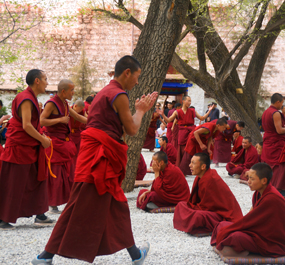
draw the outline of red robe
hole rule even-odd
[[[70,172],[73,158],[76,154],[77,149],[70,136],[70,124],[58,123],[51,126],[43,127],[45,134],[51,138],[53,147],[53,153],[51,159],[51,169],[56,178],[52,177],[49,172],[48,183],[48,190],[49,206],[57,206],[66,203],[68,200],[70,195],[71,187],[73,183],[73,176],[74,174]],[[51,114],[49,119],[53,119],[65,116],[69,114],[68,104],[65,100],[65,106],[57,94],[51,99],[46,102],[47,103],[52,102],[56,107],[59,113],[58,115]],[[45,150],[47,155],[50,158],[51,150],[51,146]]]
[[[172,145],[176,148],[177,151],[178,149],[178,138],[179,126],[176,124],[174,127],[173,131],[172,132],[172,143],[171,141]]]
[[[192,234],[212,232],[215,226],[220,222],[224,220],[231,221],[236,221],[243,216],[239,205],[235,197],[228,186],[217,173],[216,170],[208,169],[201,179],[196,175],[192,188],[190,198],[188,202],[182,202],[177,205],[174,214],[173,224],[176,229]]]
[[[151,192],[147,194],[146,198],[142,205],[139,204],[139,198],[141,194],[147,190],[145,189],[141,190],[138,196],[137,201],[137,207],[142,209],[146,208],[147,203],[151,202],[155,203],[158,207],[169,206],[174,206],[178,203],[182,201],[189,201],[190,192],[188,184],[183,174],[178,167],[170,163],[168,163],[163,171],[161,171],[159,176],[154,180],[152,185]]]
[[[284,125],[284,117],[275,107],[271,106],[262,114],[262,124],[264,129],[263,144],[263,149],[261,157],[261,160],[268,164],[272,167],[273,171],[273,176],[271,181],[272,185],[276,187],[279,190],[285,190],[285,134],[278,134],[274,125],[273,114],[276,112],[280,113],[283,127]]]
[[[216,138],[215,139],[214,145],[213,160],[214,163],[227,163],[231,161],[231,143],[233,139],[233,135],[236,130],[236,126],[237,122],[229,119],[228,124],[231,127],[223,132],[219,132]],[[217,119],[213,121],[210,121],[216,124]]]
[[[175,148],[171,143],[167,143],[166,149],[165,149],[162,147],[161,146],[160,151],[162,151],[166,153],[168,158],[168,161],[175,165],[176,163],[177,154],[177,150]]]
[[[188,108],[185,114],[182,109],[180,109],[176,110],[178,115],[177,121],[179,130],[178,131],[178,143],[177,156],[176,165],[179,166],[183,157],[184,153],[185,146],[189,135],[195,128],[194,122],[195,116],[195,109],[193,108]]]
[[[201,134],[199,135],[202,142],[207,146],[208,142],[208,139],[212,136],[214,139],[219,132],[219,130],[215,131],[216,127],[216,123],[208,122],[196,127],[194,131],[191,132],[188,138],[186,146],[184,155],[180,164],[180,168],[184,175],[191,175],[191,171],[189,167],[189,165],[193,156],[197,153],[203,152],[204,153],[208,153],[206,149],[202,151],[194,135],[195,131],[201,129],[199,128],[204,128],[208,130],[207,133]]]
[[[155,147],[155,132],[157,129],[157,121],[160,117],[160,115],[153,113],[151,123],[150,123],[148,131],[146,137],[143,147],[144,148],[151,150],[153,150]]]
[[[32,102],[33,107],[31,119],[31,123],[36,130],[41,132],[38,102],[34,93],[29,86],[27,89],[17,95],[12,104],[12,113],[13,117],[9,120],[6,136],[6,141],[5,148],[1,155],[2,165],[0,177],[0,219],[6,222],[10,222],[15,223],[18,217],[29,217],[35,214],[42,214],[48,210],[47,181],[47,170],[44,149],[39,141],[27,134],[23,128],[22,122],[22,118],[18,115],[18,111],[23,101],[28,100]]]
[[[239,152],[236,156],[232,157],[232,161],[226,165],[226,168],[230,175],[239,174],[240,176],[245,169],[249,169],[255,164],[259,162],[258,159],[258,154],[256,149],[252,144],[247,150],[243,149]],[[230,164],[232,163],[238,164],[236,165]]]
[[[240,135],[238,138],[233,141],[233,145],[232,152],[235,152],[235,154],[238,154],[239,152],[242,148],[242,144],[243,136]]]
[[[147,172],[147,167],[143,156],[142,155],[141,153],[140,155],[140,159],[139,161],[137,173],[136,180],[143,180],[143,179]]]
[[[125,174],[125,169],[127,161],[127,146],[120,140],[123,134],[122,124],[117,114],[112,107],[112,103],[119,94],[127,94],[116,80],[111,80],[109,85],[102,89],[96,96],[91,105],[88,117],[87,128],[81,135],[81,144],[76,167],[75,183],[72,188],[70,199],[56,224],[45,250],[51,253],[57,254],[66,257],[79,259],[92,263],[96,256],[112,254],[122,249],[130,247],[134,245],[134,241],[131,228],[130,214],[126,198],[120,186]]]
[[[257,191],[253,194],[252,204],[253,202],[253,210],[251,211],[241,219],[230,225],[221,229],[216,227],[211,240],[211,245],[217,245],[217,250],[222,250],[224,246],[230,246],[238,252],[246,250],[260,254],[263,256],[278,257],[285,255],[285,201],[281,194],[269,183],[262,195]],[[251,237],[251,246],[248,246],[257,250],[256,251],[241,247],[244,245],[242,241],[248,241],[247,237]]]
[[[170,121],[167,125],[167,133],[166,135],[168,139],[168,142],[171,143],[172,141],[172,135],[173,133],[171,129],[173,125],[173,120],[171,123]],[[172,108],[174,109],[169,110],[167,117],[169,117],[173,114],[176,109]]]

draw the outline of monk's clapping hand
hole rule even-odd
[[[138,98],[136,101],[135,106],[136,110],[141,110],[145,112],[149,111],[152,107],[155,102],[158,95],[158,92],[154,92],[151,94],[146,95],[148,96],[143,95],[140,100]]]

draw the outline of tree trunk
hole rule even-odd
[[[142,64],[142,73],[139,80],[139,85],[129,92],[130,106],[132,113],[136,112],[134,105],[136,99],[140,97],[144,94],[152,93],[154,91],[160,92],[178,40],[181,33],[189,3],[189,0],[152,0],[149,8],[148,15],[141,33],[135,50],[134,51],[134,57]],[[128,159],[126,175],[125,179],[122,185],[123,191],[128,192],[133,190],[142,146],[143,146],[154,108],[152,108],[144,117],[139,131],[136,136],[132,137],[127,136],[126,139],[129,147],[128,152]]]

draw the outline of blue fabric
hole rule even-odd
[[[156,142],[155,147],[156,148],[160,148],[160,146],[158,142],[158,139],[155,139]]]

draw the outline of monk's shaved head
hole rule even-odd
[[[189,97],[191,96],[184,96],[182,100],[184,101],[185,100],[188,98],[192,99]]]
[[[267,183],[268,185],[272,177],[273,173],[272,169],[271,168],[268,164],[264,163],[257,163],[251,167],[251,169],[256,171],[256,174],[260,180],[264,178],[268,179],[267,180]]]
[[[168,162],[168,158],[166,153],[162,151],[160,151],[156,152],[153,156],[154,157],[156,157],[158,161],[158,162],[163,161],[164,161],[165,164],[169,163]]]
[[[79,107],[85,107],[85,105],[83,101],[81,100],[76,100],[74,104],[78,106]]]
[[[271,103],[274,104],[279,101],[280,102],[282,102],[284,98],[283,97],[280,93],[274,93],[271,98]]]
[[[193,156],[199,157],[200,165],[201,167],[204,163],[206,165],[206,169],[207,171],[210,167],[211,161],[209,155],[205,153],[197,153]]]
[[[64,90],[67,91],[71,86],[75,86],[74,85],[72,81],[67,79],[64,79],[60,81],[58,85],[58,93],[60,93]]]
[[[223,118],[219,118],[216,123],[218,125],[222,125],[220,126],[227,125],[227,120]]]

